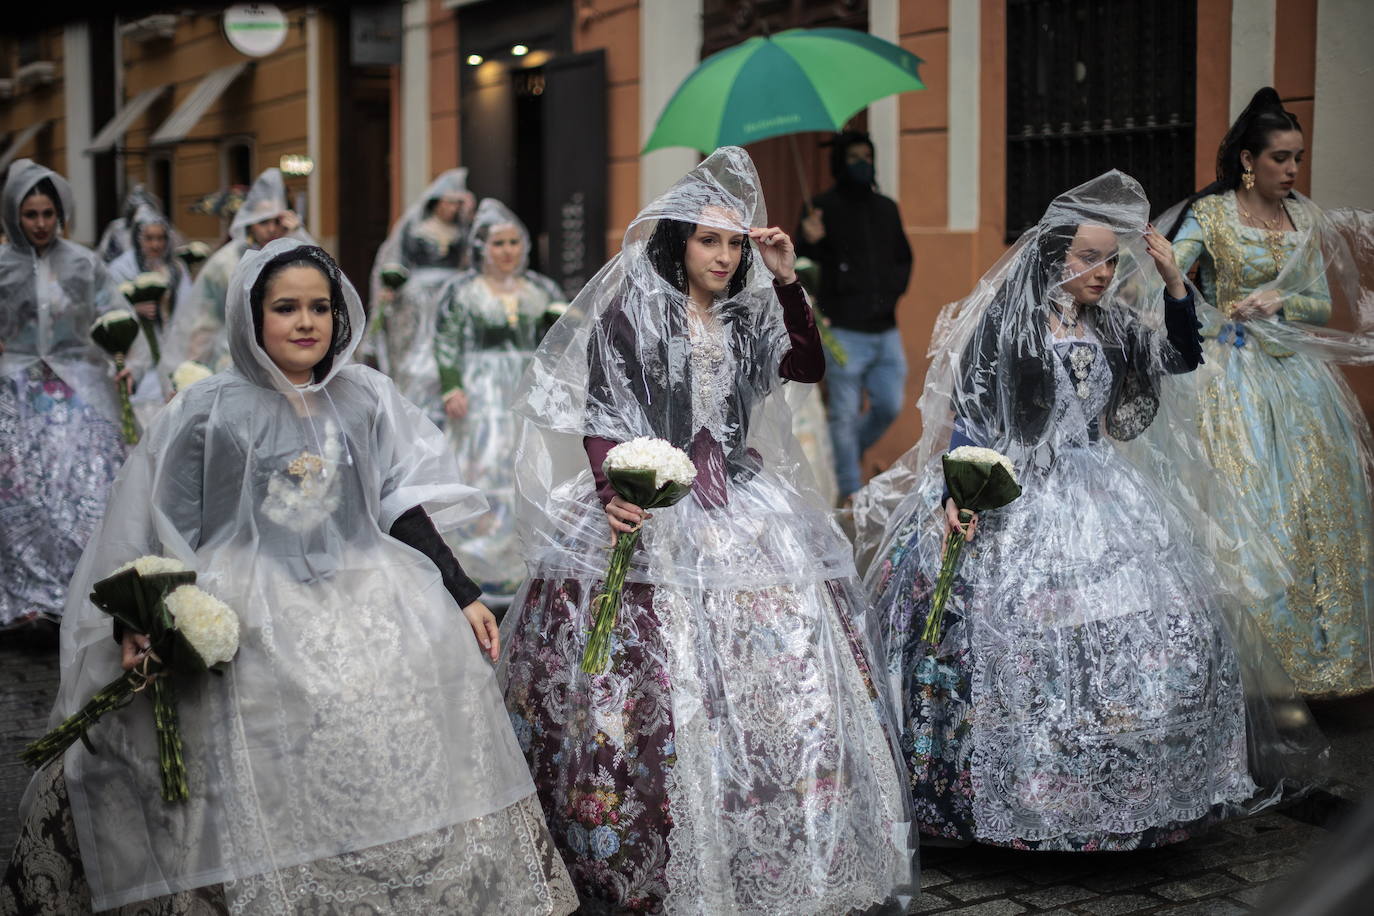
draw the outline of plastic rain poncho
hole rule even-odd
[[[451,280],[440,292],[434,349],[442,395],[461,390],[468,406],[463,416],[446,418],[448,438],[464,478],[486,495],[492,509],[472,525],[455,531],[450,543],[469,575],[482,585],[488,602],[510,599],[526,572],[518,543],[515,519],[515,470],[510,459],[517,446],[519,419],[510,409],[519,383],[539,341],[565,305],[554,281],[527,268],[530,240],[522,221],[497,200],[484,199],[477,209],[468,243],[475,268]],[[520,255],[513,268],[503,273],[486,254],[490,234],[497,229],[517,230]]]
[[[444,284],[469,265],[468,246],[471,195],[466,186],[467,168],[456,168],[441,173],[393,226],[390,234],[377,253],[370,278],[371,324],[364,346],[377,365],[393,377],[403,394],[440,422],[442,415],[433,347],[440,292]],[[447,221],[436,212],[436,205],[446,197],[466,200],[455,221]],[[399,289],[390,289],[381,281],[384,270],[397,265],[409,274]]]
[[[131,224],[132,247],[109,263],[111,279],[117,284],[133,281],[142,274],[151,272],[161,275],[168,285],[168,293],[159,304],[157,316],[153,322],[160,346],[165,337],[177,305],[189,301],[192,287],[190,271],[173,253],[179,237],[165,216],[147,205],[140,205],[133,214]],[[176,367],[164,367],[160,373],[152,364],[145,331],[136,343],[138,365],[149,367],[139,380],[131,402],[139,423],[143,426],[149,425],[172,392],[169,375]],[[164,253],[160,258],[152,258],[144,252],[142,237],[147,228],[160,225],[166,234],[167,241]]]
[[[216,371],[227,367],[230,357],[230,349],[225,321],[225,312],[229,281],[239,261],[247,251],[257,248],[250,233],[251,226],[280,216],[290,209],[285,183],[279,168],[269,168],[259,175],[236,213],[230,228],[230,240],[211,255],[195,278],[190,296],[175,312],[162,345],[161,375],[167,376],[186,360],[198,362]],[[286,236],[313,245],[313,240],[303,226],[298,226]]]
[[[110,264],[133,247],[132,238],[133,217],[140,206],[146,206],[158,212],[163,210],[161,201],[141,183],[133,185],[125,197],[120,216],[108,224],[96,246],[95,250],[106,264]]]
[[[1242,585],[1225,559],[1234,554],[1194,500],[1207,475],[1197,460],[1197,434],[1192,418],[1171,412],[1160,392],[1198,364],[1199,346],[1191,298],[1165,301],[1163,282],[1143,243],[1149,205],[1137,181],[1115,170],[1062,194],[962,301],[946,306],[936,323],[924,395],[922,440],[890,471],[872,481],[855,500],[860,552],[872,558],[866,581],[884,624],[892,689],[903,697],[903,743],[922,832],[943,837],[1047,850],[1124,849],[1175,842],[1219,818],[1263,807],[1319,766],[1325,747],[1286,678],[1231,596]],[[1013,462],[1023,490],[1019,500],[983,515],[963,558],[945,611],[942,638],[929,655],[920,638],[940,563],[944,531],[942,455],[953,443],[994,448]],[[1096,306],[1073,288],[1084,281],[1107,285]],[[1153,449],[1141,434],[1155,428],[1165,445]]]
[[[1171,392],[1196,414],[1205,465],[1211,469],[1210,512],[1238,539],[1256,519],[1277,550],[1244,552],[1239,559],[1247,575],[1261,585],[1247,606],[1304,695],[1332,697],[1374,690],[1374,440],[1363,408],[1340,365],[1374,366],[1374,213],[1347,209],[1326,211],[1296,192],[1283,202],[1293,230],[1258,229],[1241,223],[1234,189],[1175,205],[1158,220],[1162,231],[1172,230],[1179,267],[1198,270],[1206,367]],[[1270,298],[1276,314],[1263,319],[1239,320],[1232,309],[1251,294]]]
[[[659,906],[676,913],[847,913],[911,888],[913,860],[903,777],[890,743],[886,687],[868,676],[876,656],[868,607],[856,581],[849,546],[815,495],[780,393],[785,376],[815,382],[824,371],[820,341],[799,284],[777,288],[747,239],[727,292],[701,320],[688,305],[681,253],[694,224],[739,233],[766,223],[758,176],[747,152],[730,146],[717,151],[641,212],[627,229],[622,250],[586,286],[541,343],[515,401],[525,425],[515,462],[525,553],[533,576],[517,594],[502,631],[509,650],[500,670],[507,700],[554,834],[583,897],[610,906]],[[578,669],[592,618],[590,605],[608,565],[610,533],[587,450],[641,436],[662,437],[690,454],[698,471],[693,491],[674,507],[654,511],[634,551],[612,641],[609,673],[591,677]]]
[[[52,181],[65,221],[74,218],[74,205],[68,183],[58,174],[25,158],[12,163],[0,202],[0,214],[8,242],[0,247],[0,453],[0,565],[5,571],[0,588],[0,627],[35,613],[54,619],[60,615],[73,569],[102,513],[109,487],[126,453],[120,430],[112,360],[90,339],[90,325],[101,312],[127,306],[96,254],[58,234],[41,255],[32,248],[20,224],[20,203],[43,178]]]
[[[89,734],[98,754],[77,745],[65,757],[66,783],[96,910],[222,881],[230,912],[300,912],[312,906],[345,901],[373,912],[438,912],[455,904],[480,912],[567,912],[554,899],[560,865],[539,850],[547,845],[530,781],[497,689],[494,672],[431,561],[386,533],[403,511],[424,505],[441,532],[486,508],[480,493],[462,484],[441,434],[376,371],[349,362],[364,318],[359,297],[331,263],[303,253],[332,274],[334,305],[332,364],[309,385],[293,386],[256,342],[249,295],[265,263],[302,245],[284,238],[244,257],[231,279],[226,314],[233,368],[186,388],[161,413],[120,474],[105,520],[74,576],[61,642],[62,684],[53,718],[64,717],[119,671],[119,645],[111,640],[111,620],[87,600],[92,583],[138,555],[173,556],[199,573],[197,583],[240,615],[240,648],[224,675],[179,683],[179,714],[190,784],[190,801],[174,806],[161,801],[153,720],[143,700],[102,720]]]

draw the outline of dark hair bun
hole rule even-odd
[[[1273,87],[1265,86],[1255,92],[1245,111],[1257,113],[1264,111],[1274,111],[1286,113],[1279,95]]]

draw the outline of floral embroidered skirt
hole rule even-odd
[[[6,571],[0,581],[0,628],[37,614],[55,620],[60,618],[71,578],[86,543],[103,516],[109,489],[125,457],[125,446],[118,424],[91,406],[42,362],[0,380],[0,569]]]
[[[588,676],[579,669],[597,582],[533,579],[523,587],[503,628],[507,655],[500,672],[516,736],[527,756],[551,831],[589,912],[774,913],[783,902],[789,913],[846,913],[884,900],[911,865],[902,782],[861,641],[848,622],[862,598],[851,580],[716,591],[628,583],[619,612],[608,673]]]
[[[365,913],[401,916],[418,913],[464,912],[475,900],[502,900],[508,912],[565,916],[577,907],[576,897],[546,831],[536,799],[528,798],[484,817],[405,840],[237,881],[209,885],[112,909],[116,916],[226,916],[230,914]],[[38,773],[33,802],[0,887],[0,916],[92,913],[92,897],[78,845],[62,764],[58,761]]]
[[[1029,479],[1019,500],[982,518],[975,540],[966,549],[944,615],[941,640],[931,653],[921,637],[931,601],[943,530],[935,510],[917,512],[895,533],[878,573],[876,608],[885,629],[890,677],[901,685],[902,747],[910,774],[915,818],[923,835],[1028,849],[1071,851],[1131,849],[1180,841],[1255,795],[1247,752],[1247,713],[1240,666],[1226,623],[1191,559],[1189,543],[1171,534],[1154,495],[1134,471],[1103,445],[1062,451],[1045,479]],[[941,481],[927,476],[920,505],[938,506]]]

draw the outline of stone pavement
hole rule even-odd
[[[1173,916],[1223,916],[1255,912],[1259,902],[1289,876],[1302,869],[1308,856],[1328,838],[1331,826],[1353,806],[1347,801],[1374,787],[1374,701],[1374,697],[1315,706],[1314,712],[1333,744],[1333,781],[1328,791],[1247,820],[1224,824],[1200,837],[1172,847],[1128,853],[1032,853],[983,847],[922,849],[922,892],[908,912],[946,916],[1128,916],[1132,914],[1169,914]],[[58,680],[56,652],[36,651],[17,644],[13,637],[0,634],[0,860],[6,860],[17,835],[16,809],[30,772],[16,757],[21,747],[44,731]]]
[[[24,745],[38,737],[45,731],[59,681],[58,659],[55,649],[31,647],[27,638],[12,634],[0,634],[0,860],[6,862],[18,835],[17,807],[33,771],[17,758]]]

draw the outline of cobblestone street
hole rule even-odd
[[[1370,788],[1374,763],[1374,698],[1315,706],[1314,711],[1333,744],[1333,779],[1330,791],[1252,819],[1225,824],[1194,840],[1162,849],[1128,853],[1069,854],[1020,852],[983,847],[959,849],[925,847],[922,851],[922,893],[908,912],[956,916],[1070,916],[1128,916],[1132,914],[1170,914],[1174,916],[1228,916],[1256,911],[1258,904],[1289,876],[1301,869],[1307,857],[1330,835],[1329,827],[1352,806],[1347,802]],[[7,858],[18,830],[16,811],[30,772],[16,757],[21,747],[43,731],[59,679],[55,651],[35,651],[9,637],[0,637],[0,820],[0,849]]]

